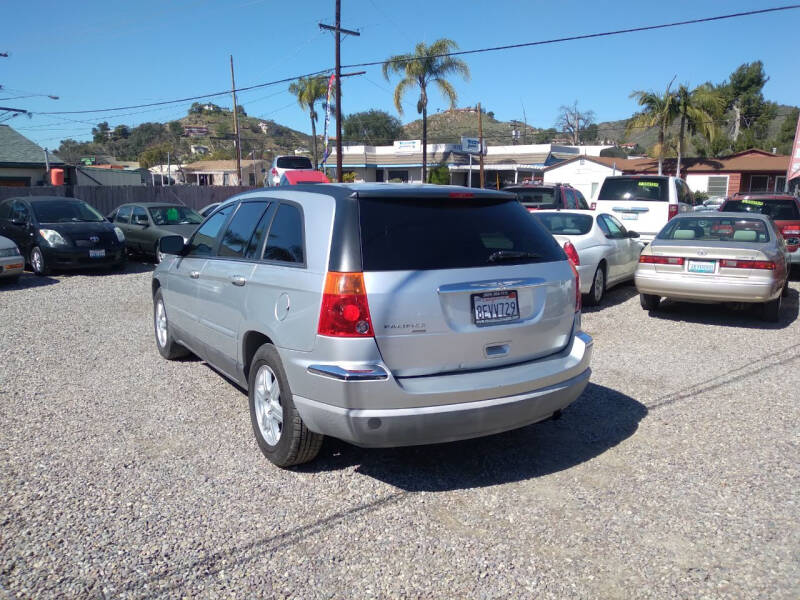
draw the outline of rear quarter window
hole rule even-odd
[[[381,199],[362,198],[359,202],[363,269],[368,271],[427,270],[484,267],[502,264],[516,264],[564,260],[563,252],[550,233],[517,202],[512,200],[456,199]],[[508,260],[508,253],[531,255]],[[507,256],[502,262],[496,262],[497,253]]]
[[[591,229],[593,221],[593,216],[587,215],[580,215],[561,212],[556,213],[538,213],[535,215],[542,223],[548,231],[555,235],[586,235]]]
[[[624,178],[606,178],[597,199],[602,200],[633,201],[652,201],[667,202],[669,198],[668,180],[661,178],[636,177]]]

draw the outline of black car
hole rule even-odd
[[[12,239],[18,246],[26,262],[37,275],[46,275],[53,269],[62,269],[96,267],[121,267],[126,261],[125,239],[122,231],[104,219],[102,215],[85,202],[75,198],[41,196],[9,198],[0,203],[0,235]]]

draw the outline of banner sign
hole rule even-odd
[[[322,162],[323,168],[330,154],[328,129],[331,115],[331,99],[332,91],[335,80],[335,74],[332,74],[329,79],[326,103],[326,110],[324,126],[324,142]]]
[[[787,185],[790,180],[800,176],[800,116],[798,116],[798,122],[795,136],[786,177]]]
[[[461,140],[462,152],[470,154],[481,154],[480,143],[479,138],[462,137],[462,135]],[[486,155],[486,148],[484,142],[483,154]]]
[[[395,149],[398,153],[408,153],[421,152],[421,140],[402,140],[398,141],[394,141],[393,145]]]

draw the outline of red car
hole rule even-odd
[[[286,185],[310,184],[325,183],[330,183],[329,179],[322,172],[313,170],[287,170],[282,174],[279,185],[283,186]]]
[[[800,199],[792,195],[776,193],[738,193],[726,199],[720,208],[720,212],[738,212],[757,213],[770,216],[785,239],[791,264],[800,263]]]
[[[521,184],[504,187],[503,191],[518,194],[521,203],[531,212],[547,209],[576,209],[591,210],[581,192],[567,184],[535,184]]]

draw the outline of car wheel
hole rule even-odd
[[[778,322],[780,317],[781,298],[780,296],[775,299],[771,301],[763,303],[763,317],[765,321],[772,322]]]
[[[251,421],[257,442],[263,454],[276,466],[283,468],[311,461],[316,457],[320,449],[324,436],[310,431],[303,422],[293,402],[292,393],[276,348],[271,344],[263,344],[256,353],[251,363],[249,374],[249,400]]]
[[[159,245],[157,241],[154,248],[154,264],[160,264],[164,258],[164,254],[160,252]]]
[[[647,294],[640,294],[640,302],[643,309],[650,311],[654,311],[659,307],[661,299],[660,296]]]
[[[154,296],[154,327],[157,346],[159,352],[165,359],[172,360],[187,356],[190,352],[175,341],[171,333],[162,292],[159,287]]]
[[[31,251],[30,260],[31,266],[35,275],[40,276],[45,276],[50,274],[50,269],[46,262],[42,251],[38,246],[34,246]]]
[[[602,262],[595,271],[592,286],[587,297],[586,305],[595,306],[600,304],[604,296],[606,287],[605,266]]]

